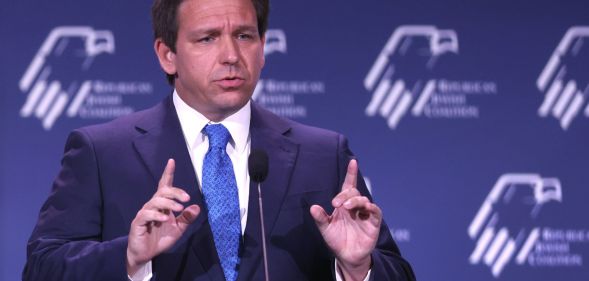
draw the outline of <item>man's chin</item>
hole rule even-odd
[[[217,97],[215,100],[216,107],[221,111],[226,112],[231,114],[238,111],[244,106],[245,106],[251,97],[252,96],[245,96],[242,94],[236,94],[238,93],[232,94],[226,93],[221,96]]]
[[[243,89],[233,89],[224,91],[218,93],[216,97],[215,98],[216,102],[220,105],[225,104],[233,106],[236,105],[242,105],[238,107],[240,107],[246,104],[250,99],[253,93],[249,94],[245,93]]]

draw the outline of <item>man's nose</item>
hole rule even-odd
[[[222,39],[222,44],[221,48],[222,48],[220,55],[220,63],[223,64],[233,65],[239,62],[240,52],[239,47],[237,43],[234,39],[229,37],[226,37]]]

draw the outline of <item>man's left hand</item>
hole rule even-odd
[[[371,266],[371,254],[375,247],[379,234],[382,218],[382,212],[378,206],[370,201],[367,197],[361,195],[357,188],[358,166],[356,160],[351,160],[348,165],[347,172],[341,191],[332,201],[332,205],[335,209],[330,216],[321,206],[313,205],[310,211],[325,241],[336,257],[339,269],[345,280],[364,280]]]

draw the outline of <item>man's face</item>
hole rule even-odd
[[[265,40],[258,35],[256,13],[251,0],[185,0],[180,4],[177,15],[178,31],[176,46],[176,53],[171,52],[161,41],[156,40],[156,50],[162,66],[167,73],[172,74],[176,73],[175,86],[181,98],[192,107],[213,121],[219,121],[243,107],[251,97],[264,63],[263,48]]]

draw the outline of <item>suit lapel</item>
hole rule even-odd
[[[291,177],[298,153],[298,144],[293,143],[285,136],[290,129],[290,125],[283,120],[260,108],[252,101],[252,115],[250,129],[252,149],[261,149],[267,152],[269,159],[269,171],[267,179],[261,184],[261,189],[264,211],[265,235],[268,246],[270,242],[270,235],[275,224],[285,196],[288,190]],[[263,280],[263,272],[262,247],[257,184],[251,182],[248,209],[247,227],[244,234],[242,260],[240,267],[238,280]]]
[[[139,121],[136,127],[138,131],[142,132],[134,141],[134,145],[143,162],[149,170],[155,181],[158,183],[168,159],[173,158],[176,163],[176,167],[174,175],[174,185],[184,189],[191,195],[197,195],[192,199],[201,199],[197,187],[197,182],[185,141],[180,126],[171,98],[168,98],[155,108],[155,114],[150,115]]]
[[[174,186],[185,190],[191,197],[190,202],[184,205],[196,204],[201,207],[201,213],[183,236],[169,252],[173,252],[177,249],[190,249],[196,254],[201,270],[195,270],[195,264],[189,264],[192,260],[183,256],[164,253],[154,260],[154,271],[169,272],[172,267],[186,277],[196,273],[194,271],[207,272],[210,280],[223,280],[223,274],[218,263],[218,259],[214,244],[211,248],[212,235],[207,220],[207,212],[202,195],[199,189],[197,180],[187,147],[171,96],[154,108],[154,114],[146,115],[146,117],[138,122],[136,128],[141,133],[134,141],[134,145],[143,162],[157,183],[160,178],[168,159],[173,158],[176,163],[174,178]],[[161,257],[161,265],[158,269],[158,261]],[[157,186],[153,186],[155,194]],[[183,279],[177,275],[178,279]]]
[[[267,179],[262,184],[262,195],[264,207],[264,217],[267,234],[271,233],[276,220],[285,195],[288,189],[292,173],[298,152],[298,144],[293,143],[284,135],[290,130],[290,126],[281,119],[272,116],[268,117],[268,112],[263,112],[258,108],[254,106],[252,112],[252,119],[253,125],[251,130],[252,138],[252,149],[261,149],[267,152],[269,159],[269,171]],[[257,185],[251,184],[250,189],[255,188],[254,194],[257,195]],[[254,200],[254,205],[257,205],[257,200]],[[254,212],[248,212],[252,217]],[[250,206],[252,205],[250,200]]]
[[[166,272],[179,273],[176,279],[190,278],[196,272],[206,272],[209,280],[224,280],[223,273],[221,268],[206,215],[207,211],[199,188],[194,170],[177,115],[170,96],[153,109],[153,114],[146,114],[144,118],[137,122],[136,129],[140,134],[134,139],[134,147],[156,183],[160,178],[168,159],[173,158],[176,162],[174,185],[185,190],[191,197],[189,204],[198,204],[201,208],[201,214],[187,231],[191,235],[184,235],[169,252],[173,252],[176,249],[188,248],[196,254],[200,269],[196,270],[190,258],[164,253],[154,260],[154,274],[158,275],[171,276]],[[293,143],[285,136],[290,129],[290,124],[252,103],[252,115],[250,129],[252,149],[264,149],[269,157],[269,176],[262,185],[264,211],[265,235],[268,242],[287,191],[298,152],[298,144]],[[242,256],[238,280],[250,280],[263,278],[261,236],[257,185],[251,183],[248,207],[248,219],[243,241]],[[200,280],[205,276],[200,276],[196,279]],[[154,194],[157,186],[154,186]]]

